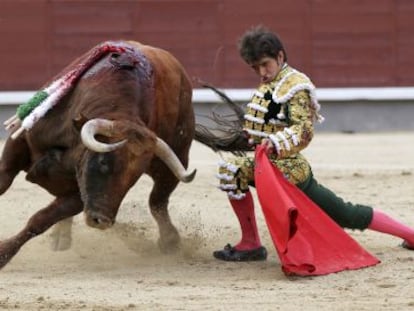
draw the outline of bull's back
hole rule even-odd
[[[179,133],[172,131],[173,128],[178,130],[183,127],[187,133],[187,136],[191,136],[190,142],[193,138],[194,132],[194,115],[192,103],[192,86],[189,78],[184,68],[178,60],[168,51],[158,48],[141,44],[138,42],[130,41],[129,43],[141,51],[147,58],[153,69],[153,79],[156,111],[155,112],[154,124],[148,125],[158,128],[157,133],[164,139],[169,140],[168,134],[174,134],[175,139]]]

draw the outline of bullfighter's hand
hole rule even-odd
[[[275,148],[271,140],[266,138],[265,138],[261,140],[261,145],[265,147],[265,150],[268,155],[275,153]]]

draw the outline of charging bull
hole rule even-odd
[[[27,180],[42,187],[55,197],[51,203],[34,214],[20,232],[10,238],[0,241],[0,268],[7,264],[25,243],[57,223],[70,232],[71,217],[84,211],[87,225],[104,230],[113,225],[122,200],[142,174],[148,174],[154,182],[149,199],[150,210],[159,227],[159,247],[165,251],[177,248],[180,240],[178,232],[169,217],[168,208],[169,198],[179,181],[190,182],[196,173],[187,171],[189,149],[194,135],[194,114],[192,106],[192,87],[184,69],[174,57],[166,51],[135,42],[123,41],[114,43],[105,43],[83,55],[63,70],[61,77],[66,77],[48,85],[49,98],[60,99],[41,116],[32,113],[32,124],[19,130],[19,135],[13,135],[6,140],[0,163],[0,195],[6,191],[20,171],[25,171]],[[16,134],[16,129],[9,125]]]

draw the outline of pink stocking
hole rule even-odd
[[[380,232],[392,235],[404,239],[410,247],[414,247],[414,229],[407,226],[392,218],[386,214],[378,210],[374,210],[373,219],[368,227],[369,229]]]
[[[261,243],[258,231],[255,217],[254,206],[254,202],[250,191],[247,191],[245,197],[241,200],[230,199],[230,202],[236,215],[237,215],[241,227],[242,235],[242,240],[234,247],[238,250],[250,250],[255,249],[261,247]]]

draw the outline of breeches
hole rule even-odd
[[[312,175],[303,183],[297,185],[305,194],[339,225],[344,228],[365,230],[368,227],[372,220],[373,215],[373,211],[372,207],[364,205],[350,203],[345,201],[330,190],[319,184]]]

